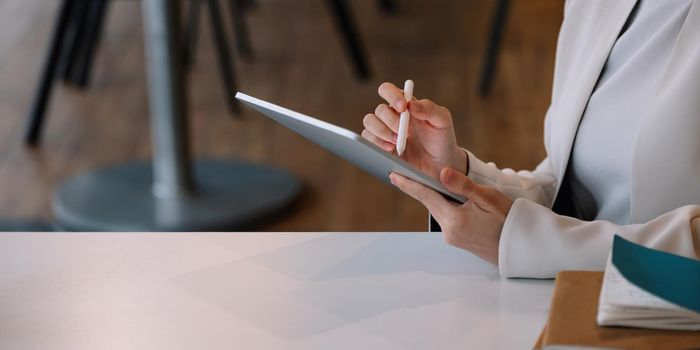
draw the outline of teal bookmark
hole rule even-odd
[[[615,234],[612,252],[612,262],[627,280],[642,289],[656,296],[675,304],[696,312],[700,312],[700,261],[648,248],[629,241]]]

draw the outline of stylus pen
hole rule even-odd
[[[396,149],[399,156],[403,153],[406,147],[407,136],[410,117],[410,112],[407,106],[406,110],[401,113],[400,117]],[[413,81],[409,79],[405,81],[404,88],[404,96],[407,102],[412,101],[414,85]]]

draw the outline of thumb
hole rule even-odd
[[[452,192],[460,194],[475,202],[479,207],[489,212],[497,210],[497,200],[493,189],[474,183],[468,176],[450,168],[444,168],[440,173],[440,181]]]

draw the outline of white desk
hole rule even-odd
[[[500,279],[496,269],[465,252],[446,245],[439,234],[405,233],[350,233],[328,234],[305,233],[145,234],[111,234],[48,233],[44,234],[0,234],[0,349],[334,349],[530,349],[545,321],[553,284],[549,281]]]

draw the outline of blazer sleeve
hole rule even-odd
[[[700,259],[700,205],[692,205],[681,207],[643,224],[618,225],[605,221],[584,221],[568,216],[555,214],[551,209],[556,196],[558,182],[548,158],[531,171],[517,171],[497,168],[494,163],[485,163],[467,151],[469,158],[469,178],[480,184],[496,187],[515,200],[502,229],[499,247],[499,270],[502,277],[553,278],[560,270],[603,270],[611,247],[614,234],[619,234],[627,239],[649,247],[696,259]]]
[[[492,162],[486,163],[477,158],[474,154],[466,149],[469,165],[468,176],[475,182],[479,184],[495,187],[513,199],[521,198],[525,198],[547,207],[552,207],[556,194],[558,182],[550,163],[549,158],[545,158],[533,171],[515,171],[511,169],[500,169]]]
[[[644,224],[618,225],[605,221],[584,221],[570,217],[556,214],[548,208],[525,198],[515,200],[507,217],[502,231],[499,246],[499,270],[502,277],[545,278],[553,278],[560,270],[603,270],[612,245],[613,235],[617,234],[648,247],[696,259],[700,258],[700,205],[688,205],[664,214]]]
[[[512,199],[522,198],[526,198],[551,208],[555,198],[557,186],[557,181],[548,158],[541,162],[534,171],[515,171],[511,169],[500,169],[492,162],[486,163],[477,158],[472,152],[465,149],[463,150],[467,153],[469,166],[467,175],[475,182],[479,184],[498,188]],[[429,214],[428,227],[429,232],[440,232],[441,228],[435,219]]]

